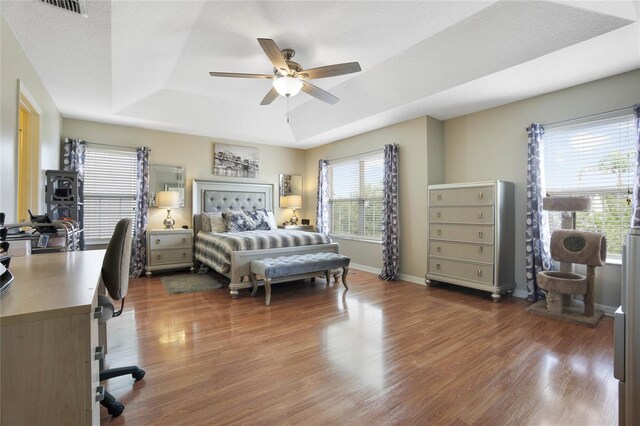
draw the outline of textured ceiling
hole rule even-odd
[[[87,0],[88,18],[77,16],[34,1],[1,1],[2,13],[65,117],[182,132],[232,140],[307,148],[422,115],[445,119],[612,75],[640,67],[639,1],[471,1],[313,2],[111,1]],[[306,68],[351,61],[360,61],[363,72],[313,81],[342,100],[331,106],[302,93],[289,100],[290,123],[286,123],[287,99],[280,97],[269,106],[258,105],[272,84],[267,80],[211,78],[208,71],[271,73],[273,68],[256,41],[257,37],[273,38],[281,48],[296,49],[295,61]]]

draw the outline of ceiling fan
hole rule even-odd
[[[272,39],[258,38],[258,42],[274,66],[274,74],[255,74],[220,72],[210,72],[210,76],[219,77],[250,78],[267,79],[273,80],[273,86],[259,105],[269,105],[280,95],[287,97],[295,96],[300,90],[318,99],[331,104],[338,102],[339,98],[324,90],[308,82],[307,80],[337,76],[362,71],[358,62],[352,62],[325,66],[304,70],[298,63],[291,61],[295,54],[294,49],[280,49]]]

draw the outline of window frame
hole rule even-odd
[[[383,192],[383,183],[380,184],[380,196],[366,196],[366,183],[367,161],[380,161],[383,166],[384,159],[384,150],[377,150],[366,153],[352,156],[342,159],[328,161],[328,186],[329,198],[328,202],[329,230],[331,237],[375,243],[382,243],[382,216],[381,212],[378,224],[378,232],[374,231],[372,236],[367,236],[366,233],[368,227],[367,220],[367,202],[379,202],[382,208]],[[333,167],[341,165],[353,164],[358,163],[358,194],[354,197],[348,197],[334,198],[334,190]],[[341,203],[353,203],[356,202],[358,219],[357,224],[358,228],[355,232],[345,233],[334,232],[334,205]],[[370,225],[376,228],[376,219],[374,214]]]

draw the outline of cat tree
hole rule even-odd
[[[574,230],[575,224],[576,211],[589,211],[592,203],[588,197],[548,197],[543,200],[543,209],[550,211],[562,211],[562,229],[554,231],[551,237],[551,255],[553,259],[560,262],[558,271],[549,271],[539,272],[537,276],[539,287],[547,291],[546,300],[541,300],[527,308],[528,312],[595,327],[604,313],[594,310],[595,267],[604,265],[606,260],[606,237],[600,233]],[[584,308],[582,312],[577,308],[572,306],[571,299],[573,295],[583,295]],[[587,275],[585,276],[574,272],[574,264],[587,265]]]

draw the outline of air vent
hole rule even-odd
[[[86,3],[85,0],[39,0],[40,2],[48,4],[67,11],[73,13],[87,17]]]

